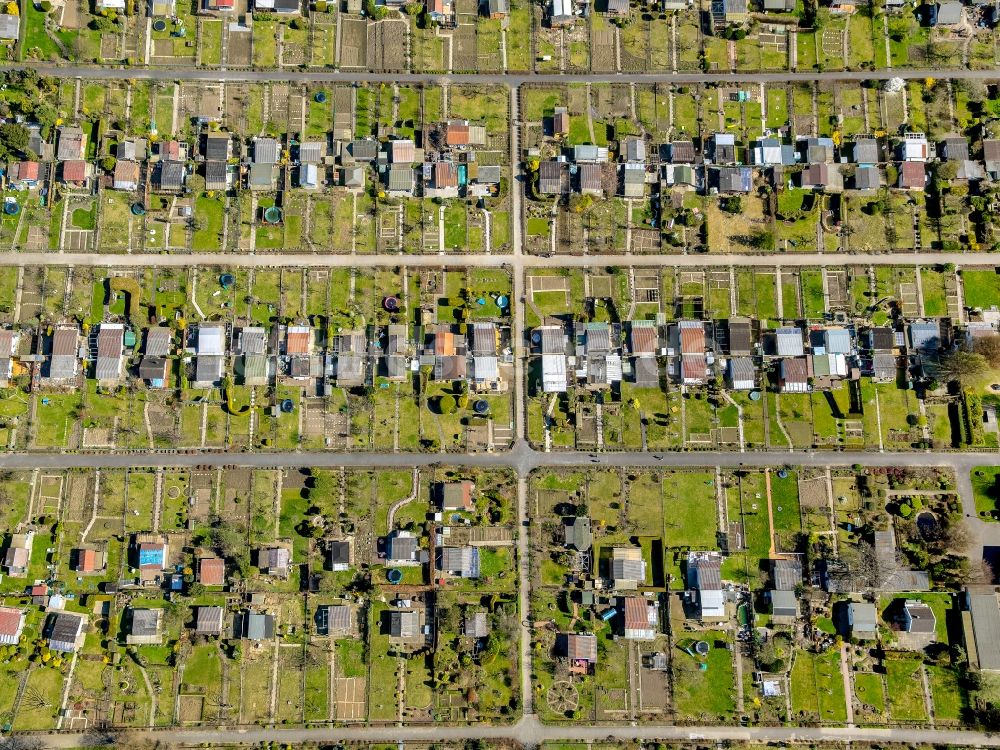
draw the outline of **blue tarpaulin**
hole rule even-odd
[[[163,565],[163,552],[161,548],[157,548],[155,549],[142,549],[139,553],[139,562],[140,566],[151,565]]]

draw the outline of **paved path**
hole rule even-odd
[[[211,69],[168,67],[146,68],[135,66],[63,65],[15,64],[6,66],[11,69],[32,69],[43,75],[112,80],[198,81],[243,83],[272,81],[294,83],[418,83],[444,85],[499,85],[518,86],[528,83],[671,83],[682,84],[750,82],[754,84],[795,82],[884,80],[895,77],[910,80],[932,78],[991,80],[1000,77],[997,68],[944,70],[940,69],[901,69],[866,71],[825,71],[741,72],[707,73],[703,72],[605,73],[470,73],[350,72],[331,70],[279,70]]]
[[[367,468],[436,466],[507,467],[525,473],[544,467],[630,466],[643,467],[779,467],[789,465],[814,467],[863,465],[867,466],[952,467],[959,475],[959,492],[964,495],[972,489],[962,490],[963,474],[976,465],[1000,465],[1000,452],[892,452],[876,453],[856,451],[749,451],[744,453],[732,451],[652,452],[625,452],[589,453],[572,451],[547,453],[535,450],[521,442],[510,452],[462,454],[435,453],[431,454],[305,452],[285,453],[231,453],[207,450],[185,453],[165,451],[143,451],[108,453],[0,453],[0,469],[42,469],[164,467],[238,467],[257,468],[280,467],[363,467]],[[1000,524],[983,524],[991,530],[994,526],[1000,533]]]
[[[420,742],[453,742],[506,739],[534,747],[545,741],[559,742],[650,741],[719,743],[728,741],[737,743],[834,742],[890,742],[914,745],[952,745],[966,747],[1000,747],[1000,735],[973,731],[888,728],[846,728],[703,726],[586,726],[569,722],[556,726],[542,725],[535,717],[526,717],[513,726],[445,726],[430,724],[422,726],[344,727],[301,729],[273,729],[253,728],[228,730],[182,729],[130,733],[126,739],[139,737],[205,747],[223,737],[228,742],[260,744],[270,742],[372,742],[389,743]],[[44,747],[53,748],[79,747],[80,734],[76,733],[61,733],[52,736],[40,735]]]
[[[665,255],[618,254],[558,255],[541,256],[523,255],[468,254],[464,253],[427,255],[385,254],[359,256],[346,254],[237,254],[215,253],[125,254],[20,252],[0,252],[0,266],[66,265],[98,267],[160,267],[225,266],[252,268],[299,267],[437,267],[444,266],[538,268],[583,268],[620,265],[655,267],[774,267],[779,261],[783,268],[796,267],[860,265],[867,266],[941,264],[953,263],[957,266],[994,266],[1000,264],[1000,255],[992,253],[892,253],[888,251],[878,254],[837,253],[780,255],[716,254]]]

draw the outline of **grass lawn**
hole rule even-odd
[[[707,631],[698,635],[699,639],[707,641],[712,648],[704,659],[693,657],[680,648],[675,648],[672,661],[675,685],[675,707],[680,715],[694,719],[724,722],[731,718],[735,709],[735,700],[733,692],[733,667],[732,654],[725,646],[725,634],[720,631]],[[701,670],[702,664],[706,665],[707,669]]]
[[[38,695],[40,700],[34,702],[23,701],[13,722],[14,730],[40,730],[54,728],[61,700],[64,679],[57,669],[37,666],[30,671],[26,690]]]
[[[429,657],[413,658],[407,660],[405,680],[405,702],[407,706],[421,709],[430,707],[434,695],[431,686],[433,682]]]
[[[843,723],[846,719],[846,706],[842,676],[840,672],[839,651],[831,650],[821,654],[803,651],[796,652],[791,674],[791,698],[793,715],[827,723]]]
[[[329,690],[331,686],[330,673],[330,666],[327,653],[326,644],[311,643],[307,649],[307,661],[305,666],[304,693],[305,698],[304,713],[306,721],[326,720],[328,712]]]
[[[27,668],[28,664],[24,658],[14,659],[4,665],[3,669],[0,669],[0,711],[7,715],[13,707],[18,689],[19,681],[18,677]]]
[[[803,270],[801,274],[802,294],[805,315],[809,318],[822,318],[826,311],[826,307],[823,290],[823,271]]]
[[[221,20],[207,19],[198,19],[201,26],[199,38],[201,45],[201,64],[209,66],[219,65],[221,61],[222,38],[223,30]]]
[[[509,28],[506,36],[508,69],[512,71],[528,71],[531,66],[531,52],[530,48],[531,26],[531,4],[523,2],[512,2],[510,8]]]
[[[71,219],[72,226],[75,228],[93,231],[96,227],[96,210],[92,203],[89,209],[80,208],[76,209],[72,212]]]
[[[331,127],[333,114],[330,102],[317,102],[315,97],[318,92],[314,92],[308,101],[307,108],[307,115],[306,138],[320,138],[325,137],[326,133]]]
[[[791,320],[797,319],[800,316],[798,298],[799,294],[798,281],[792,274],[784,273],[781,280],[782,298],[782,306],[781,315],[784,319]]]
[[[788,105],[787,90],[782,86],[778,86],[767,90],[767,127],[774,129],[781,127],[787,124],[788,120]]]
[[[550,230],[549,229],[550,223],[548,219],[537,217],[529,217],[526,222],[526,228],[528,236],[547,236]]]
[[[453,201],[446,206],[444,216],[445,240],[446,248],[460,250],[465,249],[467,242],[467,217],[464,204],[458,201]]]
[[[932,665],[927,667],[928,676],[934,709],[935,721],[939,724],[943,722],[954,723],[960,721],[963,711],[968,707],[969,701],[968,694],[953,668]]]
[[[813,439],[812,411],[810,394],[790,393],[783,393],[779,395],[774,393],[774,401],[780,405],[780,418],[795,447],[805,448],[812,445]],[[772,432],[772,440],[776,437]]]
[[[338,676],[347,678],[364,677],[367,671],[366,662],[366,650],[365,645],[361,640],[347,639],[341,639],[336,642],[336,660]]]
[[[262,249],[277,249],[282,247],[284,243],[284,222],[276,224],[271,224],[261,221],[255,225],[255,247]],[[274,199],[270,197],[260,198],[257,208],[257,216],[262,217],[264,212],[275,205]]]
[[[36,447],[66,447],[72,426],[75,422],[74,412],[81,404],[81,396],[77,392],[67,394],[50,394],[39,398],[36,418],[35,443]],[[48,404],[42,403],[42,398],[47,400]]]
[[[266,721],[270,715],[270,707],[272,667],[272,656],[269,648],[265,653],[256,653],[251,656],[245,656],[241,664],[242,676],[241,682],[242,688],[242,705],[241,714],[244,721],[256,723]]]
[[[801,523],[798,490],[797,475],[791,471],[785,478],[778,477],[776,473],[771,475],[772,505],[776,537],[778,537],[778,548],[787,550],[792,544],[791,536],[801,531]]]
[[[706,472],[679,472],[665,476],[663,485],[665,526],[664,543],[666,547],[685,547],[711,549],[716,547],[717,517],[715,499],[714,474]]]
[[[913,659],[904,660],[889,660],[885,661],[890,714],[893,719],[901,721],[914,720],[923,720],[927,718],[921,679],[919,675],[920,661]]]
[[[989,269],[963,269],[961,273],[964,289],[964,300],[966,305],[973,307],[987,308],[991,306],[1000,304],[1000,275],[994,267]]]
[[[370,662],[369,699],[369,720],[375,721],[380,720],[386,721],[395,719],[397,715],[397,700],[396,696],[397,678],[397,658],[388,655],[389,645],[389,637],[380,632],[382,613],[387,609],[387,605],[376,601],[370,609],[369,630],[369,645],[368,654]]]
[[[274,67],[277,63],[277,37],[278,31],[277,24],[273,21],[256,20],[253,25],[253,64],[258,67]]]
[[[999,497],[996,490],[1000,489],[997,485],[997,479],[1000,474],[1000,466],[980,466],[972,470],[971,477],[974,493],[976,511],[979,516],[985,520],[994,520],[993,513],[997,509]]]
[[[947,315],[948,309],[946,298],[945,281],[945,275],[930,268],[922,268],[920,272],[922,285],[924,308],[923,314],[932,317],[942,317]]]
[[[101,229],[101,244],[103,249],[114,251],[127,250],[129,242],[130,205],[127,194],[120,191],[107,191],[102,196],[100,217]]]
[[[879,714],[885,714],[885,702],[882,677],[878,674],[866,672],[856,672],[854,676],[854,692],[858,701],[868,707],[869,710]]]
[[[185,662],[183,676],[184,685],[210,696],[216,693],[221,685],[222,666],[217,644],[212,643],[195,646]]]
[[[0,511],[0,521],[5,529],[12,529],[24,518],[31,491],[30,477],[14,472],[9,477],[0,479],[0,490],[7,499]]]
[[[911,396],[908,396],[908,391],[900,387],[897,381],[887,383],[874,383],[878,393],[880,411],[884,427],[902,429],[905,425],[906,415],[916,412],[917,408]],[[887,419],[890,424],[886,425]]]
[[[739,480],[739,507],[742,517],[745,544],[749,553],[761,558],[768,556],[771,548],[771,529],[768,515],[766,497],[766,481],[763,473],[749,473]],[[730,512],[733,517],[738,517],[733,508]],[[733,498],[736,493],[731,491],[728,497]]]
[[[28,57],[39,59],[54,61],[61,57],[61,52],[58,46],[48,34],[45,28],[45,20],[48,14],[36,8],[35,3],[23,3],[20,8],[25,28],[24,41],[20,51],[22,59]],[[56,35],[67,47],[72,48],[78,32],[68,31],[56,31]]]
[[[195,200],[195,216],[197,228],[193,234],[191,242],[193,251],[216,251],[221,250],[221,238],[224,221],[224,198],[202,195]]]

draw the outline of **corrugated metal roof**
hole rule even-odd
[[[254,141],[253,161],[258,164],[275,164],[278,162],[279,150],[279,144],[277,140],[272,138],[257,138]]]
[[[149,356],[164,357],[169,355],[169,351],[172,334],[171,330],[166,327],[155,327],[148,329],[146,336],[145,354]]]
[[[801,330],[796,327],[783,327],[777,329],[775,333],[776,353],[780,356],[797,356],[802,355],[804,350]]]

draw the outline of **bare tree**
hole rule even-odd
[[[23,700],[28,707],[34,710],[43,710],[51,707],[51,703],[46,696],[33,686],[28,686],[25,691]]]
[[[848,569],[847,574],[852,588],[857,591],[871,591],[879,589],[885,582],[898,568],[898,558],[890,565],[888,561],[881,559],[873,545],[865,541],[860,541],[854,550],[849,549],[845,551],[844,561]]]
[[[120,732],[113,728],[93,727],[84,734],[80,741],[80,747],[96,747],[113,746],[119,744],[121,739]]]
[[[43,747],[41,739],[18,736],[10,736],[0,740],[0,750],[35,750]]]

